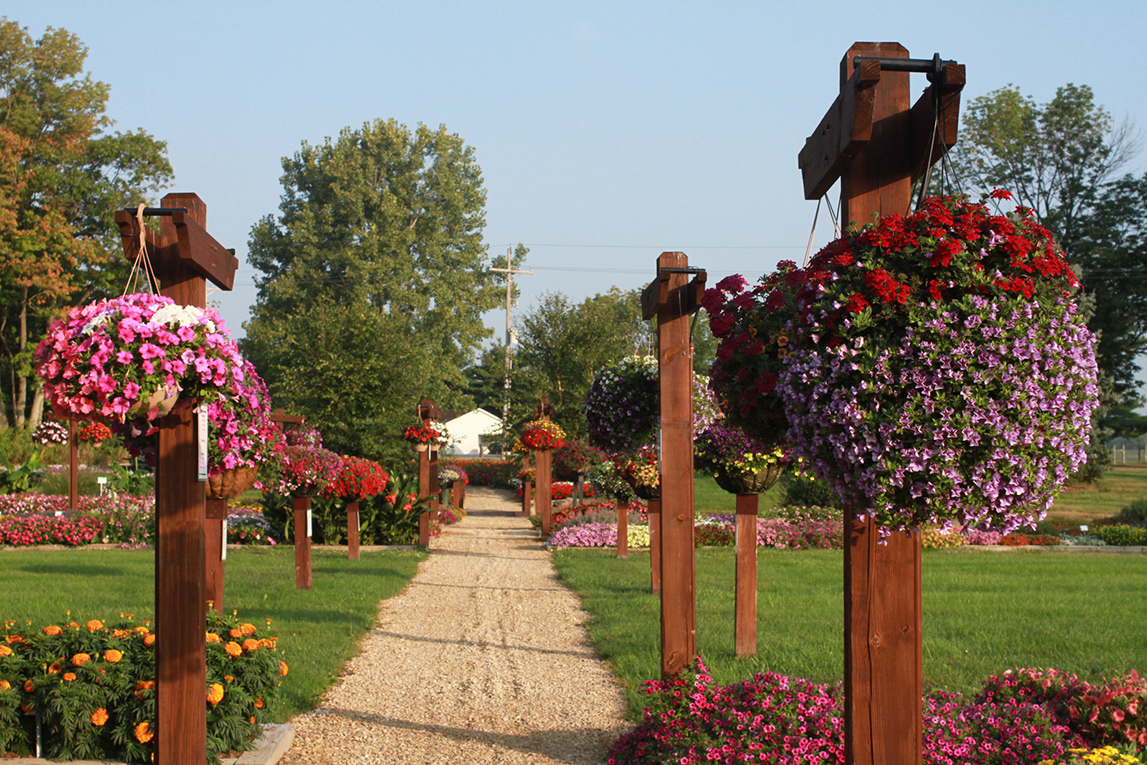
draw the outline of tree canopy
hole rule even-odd
[[[387,402],[405,400],[410,406],[381,405],[381,415],[370,400],[357,400],[362,433],[333,442],[348,453],[371,454],[375,440],[394,434],[414,416],[416,402],[427,395],[447,409],[468,406],[461,371],[491,332],[481,321],[481,312],[497,307],[504,296],[504,276],[486,270],[505,261],[504,257],[489,263],[483,240],[485,192],[474,152],[457,134],[420,125],[413,130],[392,120],[375,120],[316,146],[305,143],[294,156],[283,159],[281,214],[263,218],[251,230],[248,260],[262,274],[256,278],[258,296],[242,347],[267,381],[277,403],[308,410],[324,433],[351,426],[336,420],[352,411],[343,405],[349,391],[370,387]],[[357,321],[379,333],[355,332],[361,347],[338,343],[322,348],[326,335],[314,331],[316,320],[327,326],[352,326]],[[309,391],[291,381],[304,379],[324,363],[350,376],[344,385]],[[358,381],[386,362],[405,367],[375,382]],[[371,364],[355,365],[353,358],[371,357]]]
[[[16,23],[0,17],[0,303],[0,346],[3,350],[0,387],[4,388],[4,424],[38,421],[43,399],[31,376],[30,354],[47,321],[62,308],[110,295],[122,285],[129,270],[112,217],[117,208],[134,206],[171,181],[172,171],[166,156],[166,144],[141,131],[106,132],[114,123],[104,112],[111,87],[83,73],[87,50],[78,38],[65,30],[48,28],[38,41]]]

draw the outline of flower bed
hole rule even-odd
[[[80,545],[92,543],[115,544],[131,549],[144,547],[155,537],[154,499],[152,495],[141,497],[110,494],[78,497],[78,513],[56,516],[56,512],[67,513],[69,498],[57,495],[26,494],[22,495],[0,495],[0,543],[15,546],[54,544]]]
[[[517,475],[518,468],[515,462],[511,460],[501,459],[492,460],[486,459],[468,459],[450,458],[440,462],[440,466],[445,465],[464,470],[469,477],[470,484],[477,486],[510,486],[510,480]]]
[[[655,763],[756,762],[795,765],[811,762],[844,762],[843,692],[840,685],[824,685],[772,673],[759,673],[747,680],[727,686],[713,685],[701,659],[672,681],[647,681],[645,691],[650,700],[639,726],[616,741],[607,758],[611,765],[651,765]],[[1072,750],[1116,744],[1132,749],[1147,744],[1147,684],[1134,673],[1094,686],[1059,671],[1022,669],[991,678],[974,698],[932,690],[924,696],[923,762],[927,765],[984,765],[1000,763],[1033,764],[1056,761]]]
[[[22,625],[17,635],[13,622],[5,622],[6,641],[0,644],[0,750],[27,754],[35,749],[35,711],[41,723],[45,756],[54,759],[120,760],[130,764],[151,762],[155,748],[155,635],[147,626],[133,622],[128,614],[109,624],[93,619],[82,626],[74,622],[40,626]],[[207,750],[212,762],[223,752],[249,749],[262,724],[270,720],[269,709],[278,697],[281,679],[289,671],[276,647],[277,637],[261,634],[254,625],[209,613],[206,621],[207,655]]]
[[[617,523],[590,522],[570,525],[555,531],[547,542],[548,546],[557,548],[576,547],[615,547],[617,543]],[[627,546],[632,547],[648,547],[650,542],[648,525],[627,525]]]

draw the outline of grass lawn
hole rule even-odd
[[[270,632],[277,635],[290,669],[279,706],[271,712],[278,722],[314,707],[354,653],[363,634],[374,626],[379,602],[402,591],[426,555],[412,551],[363,552],[359,561],[347,560],[345,552],[313,551],[313,590],[296,590],[293,547],[273,548],[255,547],[228,551],[224,608],[236,611],[245,620],[262,626],[264,619],[271,618]],[[0,551],[0,617],[38,625],[70,619],[82,622],[92,618],[113,619],[121,612],[133,613],[137,621],[154,618],[154,550],[46,550],[28,548]]]
[[[1033,551],[1001,553],[970,550],[926,551],[923,565],[924,649],[925,683],[959,692],[975,691],[988,676],[1016,666],[1054,667],[1092,678],[1132,669],[1147,670],[1147,556],[1111,554],[1062,554]],[[734,554],[731,549],[697,550],[697,646],[717,682],[728,683],[764,670],[826,682],[840,681],[843,674],[843,553],[829,550],[796,551],[760,550],[758,657],[738,660],[733,655]],[[660,675],[659,599],[649,593],[649,558],[643,553],[621,561],[605,550],[557,550],[553,557],[563,582],[578,592],[591,618],[588,625],[592,641],[626,684],[631,714],[638,715],[643,706],[640,683]]]
[[[1049,519],[1068,521],[1073,524],[1086,524],[1099,518],[1109,517],[1118,514],[1121,509],[1137,499],[1147,497],[1147,467],[1120,466],[1109,469],[1096,484],[1069,488],[1062,491],[1049,513]]]

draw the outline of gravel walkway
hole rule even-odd
[[[595,656],[581,624],[585,617],[575,596],[558,582],[548,554],[527,520],[516,515],[517,502],[508,491],[476,487],[466,493],[467,517],[432,542],[432,553],[405,592],[381,604],[379,626],[364,638],[361,654],[346,665],[344,677],[330,690],[321,706],[293,720],[295,741],[283,762],[289,765],[528,763],[601,764],[609,745],[625,728],[623,693],[609,667]]]

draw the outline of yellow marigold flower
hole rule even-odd
[[[217,683],[212,683],[209,687],[207,694],[207,701],[213,705],[217,705],[224,697],[224,689],[222,685]]]
[[[106,661],[110,663],[117,663],[121,660],[123,656],[122,652],[116,649],[109,649],[104,653],[103,658]]]
[[[156,636],[153,634],[147,634],[144,638],[144,644],[149,647],[154,646],[156,641]]]
[[[0,644],[0,656],[9,656],[13,654],[12,649],[6,645]]]
[[[229,635],[233,638],[238,638],[243,637],[243,633],[241,629],[235,628],[230,630]]]
[[[77,676],[73,672],[64,673],[62,677],[64,681],[71,682],[75,680]]]
[[[62,628],[57,625],[49,625],[44,627],[43,632],[50,636],[56,636],[61,635],[63,631]]]
[[[261,645],[260,641],[256,639],[252,638],[248,638],[243,641],[242,646],[245,650],[249,652],[258,649]]]
[[[243,635],[247,636],[255,634],[256,630],[255,626],[249,623],[240,623],[240,629]]]
[[[91,619],[86,624],[86,628],[90,631],[94,632],[100,630],[104,628],[103,622],[97,619]]]
[[[122,639],[130,636],[130,632],[119,628],[113,629],[113,637]]]
[[[284,662],[280,660],[279,664],[280,664],[279,672],[280,676],[286,676],[289,670],[288,665]]]
[[[220,636],[216,633],[208,631],[206,634],[206,643],[217,643],[221,642]]]
[[[109,717],[107,711],[103,708],[98,708],[92,713],[90,718],[92,723],[97,726],[103,726],[108,721]]]
[[[11,684],[6,680],[0,680],[0,691],[5,691],[11,689]]]
[[[82,666],[85,662],[91,661],[91,657],[86,653],[76,653],[72,658],[71,661],[74,666]]]
[[[242,654],[242,650],[239,644],[233,641],[229,641],[225,646],[225,652],[234,657],[238,657]]]
[[[134,733],[137,740],[141,743],[148,743],[153,739],[154,734],[150,729],[150,722],[144,721],[135,726]]]

